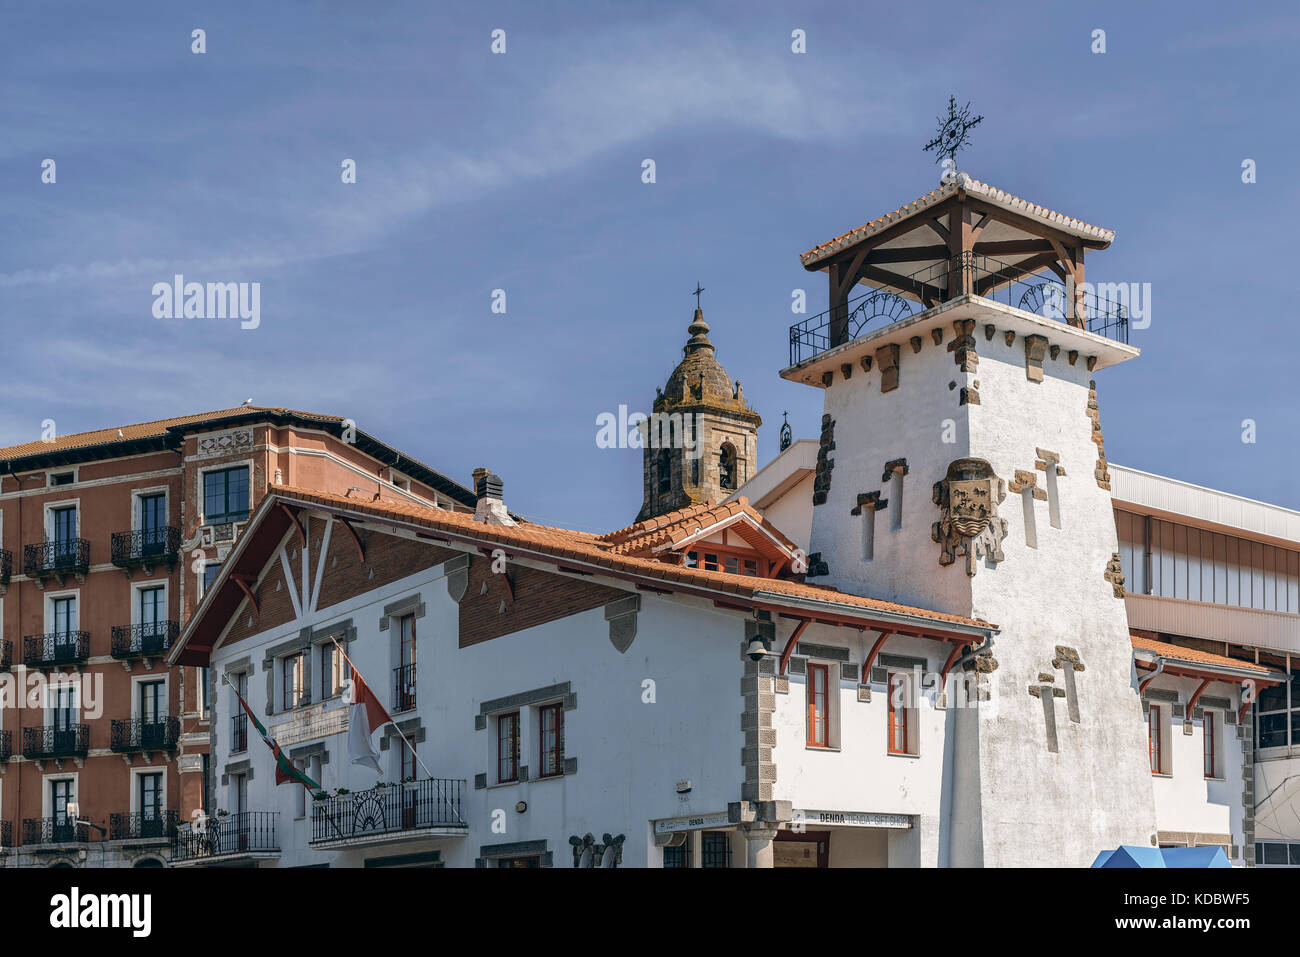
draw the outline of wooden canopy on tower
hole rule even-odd
[[[849,341],[848,300],[858,282],[893,293],[930,307],[962,295],[990,296],[998,290],[1023,283],[1033,275],[1049,269],[1066,288],[1074,290],[1074,308],[1066,308],[1067,322],[1082,327],[1085,323],[1082,295],[1085,250],[1107,248],[1115,233],[1054,212],[958,173],[954,179],[915,201],[804,253],[800,258],[806,270],[827,272],[830,286],[829,345]]]

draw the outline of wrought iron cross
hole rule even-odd
[[[955,153],[970,145],[968,133],[984,119],[983,115],[971,118],[969,101],[960,111],[956,106],[954,97],[950,95],[948,117],[936,117],[939,126],[936,137],[924,146],[924,151],[936,150],[936,163],[941,163],[946,155],[951,163],[955,163]]]
[[[697,309],[701,308],[700,307],[700,296],[704,290],[704,289],[697,280],[697,287],[693,294],[696,295],[697,301]]]

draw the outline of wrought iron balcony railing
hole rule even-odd
[[[790,364],[794,366],[833,348],[965,293],[969,293],[1049,318],[1061,320],[1123,343],[1128,343],[1129,307],[1098,295],[1094,288],[1084,286],[1068,297],[1066,286],[1041,267],[1035,270],[1026,269],[969,251],[946,262],[939,262],[900,279],[886,288],[878,288],[849,300],[845,308],[831,309],[792,325],[789,330]]]
[[[312,843],[353,840],[370,836],[433,828],[467,828],[461,812],[461,800],[465,781],[452,779],[425,779],[419,781],[393,785],[338,796],[315,802],[312,809]]]
[[[179,718],[173,716],[162,716],[153,720],[132,719],[128,720],[112,720],[110,731],[110,747],[114,752],[123,753],[142,751],[171,751],[176,749],[180,732]]]
[[[146,657],[161,657],[171,648],[179,634],[179,622],[169,620],[154,623],[129,626],[113,626],[111,630],[111,653],[114,658],[124,660]]]
[[[394,701],[395,711],[401,712],[412,710],[416,707],[416,666],[414,662],[394,669],[394,682],[395,692]]]
[[[10,641],[2,641],[0,644],[0,672],[6,672],[10,670],[12,666],[13,643]]]
[[[114,565],[123,568],[161,564],[174,564],[178,556],[181,537],[180,528],[173,526],[162,526],[148,529],[139,529],[113,533],[111,537],[111,560]]]
[[[47,667],[85,662],[89,657],[89,633],[84,631],[71,631],[24,637],[24,664],[30,667]]]
[[[85,824],[78,824],[69,816],[24,819],[22,839],[23,845],[32,845],[74,843],[83,843],[90,841],[90,828]]]
[[[12,732],[8,730],[0,730],[0,761],[6,761],[12,757]]]
[[[12,821],[4,820],[0,822],[0,848],[9,849],[13,847],[13,834]]]
[[[24,574],[32,578],[42,578],[54,574],[84,574],[89,568],[90,543],[84,539],[61,539],[26,545],[24,549]]]
[[[108,840],[149,840],[154,839],[172,841],[176,835],[178,823],[178,811],[157,809],[152,811],[109,814]]]
[[[173,862],[187,862],[233,855],[260,853],[276,853],[280,850],[276,832],[277,812],[245,812],[237,814],[210,817],[200,823],[179,825],[176,830],[173,848]]]
[[[0,586],[6,586],[10,583],[13,567],[13,558],[12,553],[8,550],[0,549]]]
[[[235,753],[246,751],[248,746],[248,718],[246,714],[241,713],[232,716],[231,720],[232,728],[232,738],[230,752]]]
[[[85,724],[77,724],[64,727],[45,726],[23,728],[23,756],[28,759],[40,759],[85,756],[89,749],[89,727]]]

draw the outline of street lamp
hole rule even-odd
[[[102,839],[107,839],[107,834],[106,829],[88,820],[84,820],[78,819],[79,803],[72,801],[67,803],[66,808],[66,812],[71,819],[74,825],[83,825],[93,828],[100,833]]]

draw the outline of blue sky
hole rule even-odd
[[[0,12],[0,192],[5,228],[0,233],[0,446],[38,438],[44,418],[66,433],[239,404],[242,400],[339,414],[464,483],[479,464],[501,474],[511,508],[544,523],[599,530],[629,523],[640,506],[640,451],[597,448],[597,414],[647,407],[681,355],[698,279],[718,356],[764,418],[758,457],[773,457],[783,409],[798,436],[816,436],[822,393],[783,381],[792,289],[807,288],[811,313],[826,307],[825,277],[802,270],[797,254],[934,188],[938,167],[922,150],[951,92],[985,116],[959,166],[978,179],[1118,233],[1112,248],[1089,257],[1089,280],[1151,283],[1152,326],[1131,336],[1144,356],[1099,376],[1102,420],[1111,461],[1298,508],[1296,473],[1294,250],[1298,14],[1284,4],[924,4],[188,3],[7,4]],[[154,319],[152,285],[180,271],[190,281],[260,282],[262,323]],[[343,159],[357,161],[357,184],[340,183]],[[806,30],[807,54],[791,53],[791,30]],[[57,183],[40,183],[43,159],[57,161]],[[490,33],[504,28],[508,52],[492,55]],[[1241,183],[1243,159],[1257,161],[1258,183]],[[205,29],[207,53],[191,53],[192,29]],[[1093,29],[1106,30],[1106,54],[1091,53]],[[507,314],[490,311],[496,288],[507,291]],[[655,160],[657,182],[641,183],[643,159]],[[1256,420],[1257,442],[1240,441],[1245,418]]]

